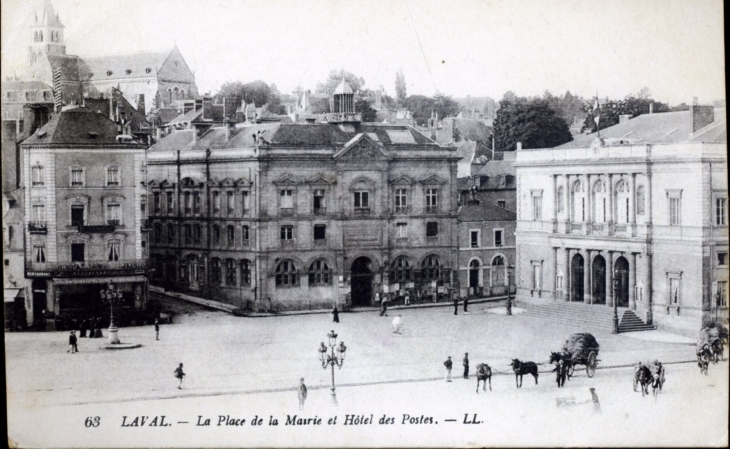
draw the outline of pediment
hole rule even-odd
[[[320,173],[315,175],[309,179],[307,181],[308,184],[323,185],[331,185],[336,184],[336,179],[332,178]]]
[[[377,160],[390,159],[390,157],[385,151],[381,143],[376,141],[366,134],[360,133],[344,145],[343,149],[334,155],[335,158],[360,159],[373,159]]]
[[[296,185],[300,184],[300,181],[294,176],[290,174],[286,173],[272,181],[276,185]]]
[[[252,182],[243,178],[240,178],[234,182],[237,187],[250,187],[252,186]]]
[[[405,174],[402,174],[398,176],[389,180],[389,183],[395,185],[412,185],[416,183],[415,179]]]
[[[423,179],[419,180],[419,184],[420,183],[424,185],[442,185],[446,183],[446,180],[438,176],[438,175],[433,174]]]
[[[162,188],[173,187],[173,183],[170,182],[166,179],[159,183],[159,187]]]
[[[180,185],[184,187],[191,187],[202,186],[203,182],[200,180],[195,179],[191,177],[186,177],[181,180],[181,181]]]

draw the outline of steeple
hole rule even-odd
[[[64,25],[61,23],[59,15],[55,10],[50,0],[45,0],[43,9],[40,13],[36,12],[33,23],[30,28],[30,44],[28,52],[28,59],[31,66],[49,54],[64,55],[66,51],[64,40]]]

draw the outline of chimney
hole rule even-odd
[[[619,124],[625,123],[629,121],[631,117],[631,115],[629,114],[621,114],[623,115],[619,115]],[[650,114],[651,112],[651,104],[650,106]]]
[[[185,101],[183,104],[183,114],[185,114],[194,109],[195,105],[195,100],[191,101]]]
[[[694,106],[695,106],[699,105],[698,98],[699,97],[693,97],[692,104]]]
[[[517,151],[521,151],[522,149],[522,142],[517,142],[516,145],[516,149]]]
[[[690,115],[692,122],[692,131],[693,133],[698,131],[714,122],[714,107],[710,105],[708,106],[702,106],[697,104],[697,98],[693,97],[693,106],[690,106]]]

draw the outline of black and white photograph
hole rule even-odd
[[[7,442],[11,448],[678,447],[727,447],[730,393],[728,334],[729,239],[724,6],[722,0],[310,0],[8,0],[1,3],[2,216]]]

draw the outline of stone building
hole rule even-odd
[[[442,147],[411,127],[399,125],[363,123],[353,109],[354,102],[348,85],[338,87],[327,123],[233,124],[212,128],[199,135],[195,129],[175,131],[150,148],[148,155],[152,263],[156,268],[154,282],[168,288],[229,303],[241,308],[282,310],[330,307],[334,304],[357,307],[374,305],[385,295],[395,299],[408,293],[423,300],[447,299],[457,258],[456,156],[453,149]]]
[[[595,320],[610,323],[612,318],[611,306],[617,302],[621,324],[634,313],[645,323],[694,335],[719,304],[719,313],[727,316],[728,247],[727,138],[724,115],[711,107],[694,105],[689,111],[642,115],[634,119],[623,117],[619,124],[601,131],[601,135],[580,136],[577,140],[556,148],[518,150],[515,164],[517,179],[517,297],[529,305],[548,299],[567,311],[577,302],[595,306],[591,310],[606,310],[605,314],[592,314]]]
[[[24,200],[25,276],[31,281],[32,299],[26,302],[29,315],[37,322],[49,317],[72,318],[91,314],[106,317],[108,308],[102,300],[100,291],[111,283],[122,291],[121,312],[144,308],[147,292],[147,256],[145,222],[146,207],[145,164],[145,145],[127,141],[128,137],[120,134],[116,123],[104,115],[82,107],[57,112],[50,121],[22,143]]]

